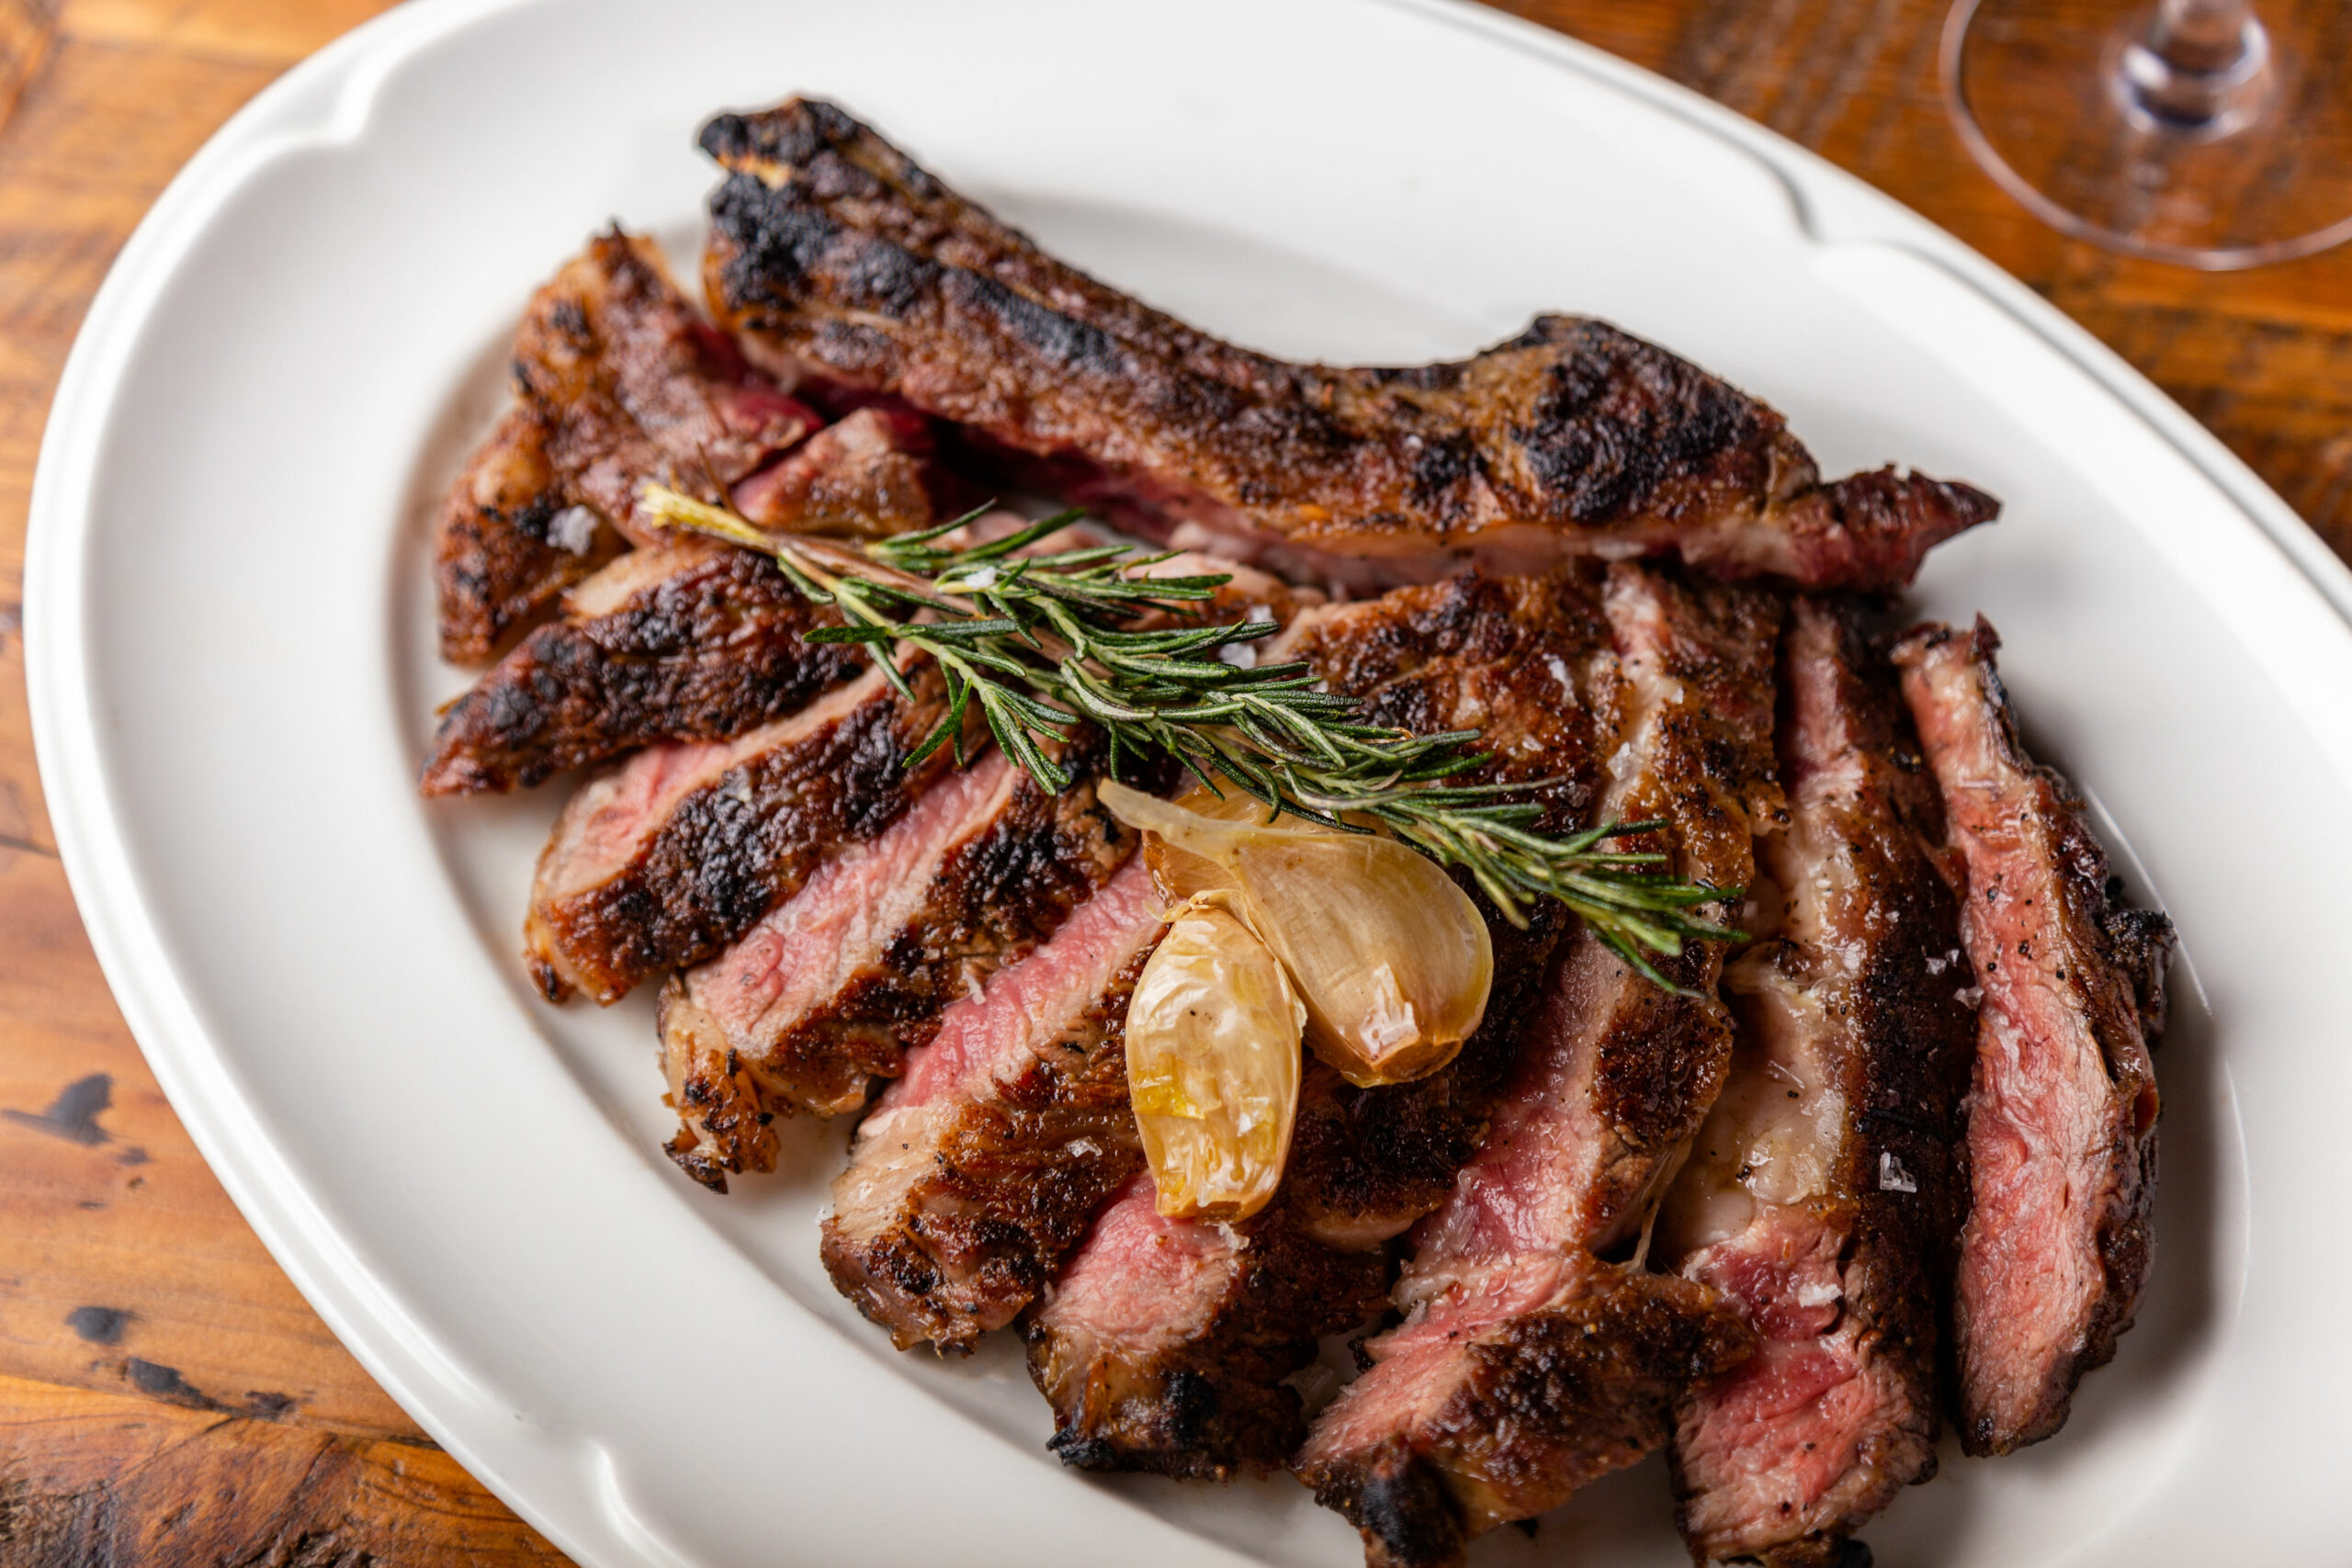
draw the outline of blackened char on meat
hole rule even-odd
[[[1800,597],[1782,646],[1779,749],[1790,817],[1758,840],[1761,874],[1743,922],[1755,941],[1724,977],[1738,1027],[1731,1076],[1662,1212],[1652,1258],[1720,1292],[1760,1340],[1754,1358],[1682,1401],[1671,1452],[1681,1528],[1696,1561],[1758,1561],[1768,1568],[1835,1568],[1851,1534],[1906,1484],[1933,1475],[1939,1418],[1939,1321],[1966,1191],[1959,1158],[1976,1020],[1961,995],[1968,978],[1937,791],[1922,762],[1892,665],[1871,646],[1857,605]]]
[[[1421,1224],[1395,1299],[1407,1319],[1367,1347],[1374,1364],[1319,1416],[1296,1464],[1303,1480],[1360,1528],[1372,1564],[1424,1567],[1458,1562],[1471,1536],[1553,1507],[1590,1479],[1632,1462],[1667,1439],[1674,1408],[1693,1383],[1728,1369],[1753,1348],[1753,1334],[1712,1288],[1613,1261],[1636,1247],[1657,1201],[1713,1103],[1730,1058],[1731,1021],[1714,993],[1724,944],[1696,942],[1660,968],[1683,992],[1658,989],[1581,928],[1568,938],[1483,1141],[1444,1204]],[[1609,761],[1603,813],[1668,824],[1655,838],[1678,874],[1730,888],[1752,880],[1752,833],[1782,812],[1771,751],[1771,675],[1781,603],[1755,590],[1679,582],[1651,569],[1612,566],[1604,595],[1619,666],[1597,751]]]
[[[938,780],[879,838],[848,846],[716,959],[673,978],[662,996],[660,1022],[664,1061],[683,1129],[669,1152],[691,1176],[723,1192],[726,1175],[774,1169],[776,1147],[769,1119],[799,1111],[830,1116],[863,1108],[871,1078],[898,1077],[907,1051],[930,1042],[946,1008],[1035,948],[1130,856],[1136,837],[1096,802],[1092,781],[1102,747],[1085,730],[1058,759],[1080,781],[1055,795],[996,750]]]
[[[2149,1049],[2162,1031],[2172,927],[2161,915],[2122,908],[2080,799],[2061,777],[2026,756],[1993,659],[1999,640],[1981,617],[1971,633],[1925,626],[1897,647],[1905,693],[1943,799],[1951,842],[1965,861],[1967,893],[1961,919],[1981,1005],[1967,1144],[1973,1206],[1962,1235],[1954,1306],[1962,1441],[1972,1454],[1999,1454],[2052,1435],[2063,1423],[2080,1376],[2113,1357],[2117,1337],[2131,1325],[2149,1266],[2159,1102]]]
[[[437,531],[435,566],[443,657],[461,665],[487,664],[514,633],[552,613],[560,592],[601,567],[630,541],[652,537],[634,521],[638,485],[658,479],[709,501],[819,425],[817,414],[748,367],[731,341],[702,319],[671,281],[655,244],[616,229],[597,237],[532,299],[516,338],[512,367],[516,400],[445,502]]]
[[[536,628],[448,709],[442,720],[420,786],[427,796],[512,790],[660,740],[721,741],[791,714],[865,666],[865,657],[850,646],[807,643],[806,631],[839,623],[837,612],[810,604],[765,556],[707,540],[691,539],[628,553],[565,594],[563,616]]]
[[[1301,1399],[1283,1381],[1313,1360],[1318,1337],[1354,1327],[1376,1311],[1385,1296],[1389,1267],[1382,1250],[1339,1251],[1309,1237],[1280,1194],[1271,1207],[1234,1225],[1161,1217],[1150,1172],[1137,1172],[1100,1216],[1046,1297],[1025,1319],[1032,1377],[1056,1412],[1052,1450],[1074,1467],[1101,1471],[1143,1471],[1194,1480],[1225,1480],[1240,1472],[1264,1473],[1283,1466],[1306,1433]]]
[[[876,838],[899,818],[947,760],[944,749],[911,769],[907,762],[948,707],[937,667],[918,659],[906,667],[915,701],[899,699],[877,669],[828,693],[802,711],[724,741],[666,743],[648,748],[580,789],[560,817],[538,862],[526,928],[526,956],[542,993],[558,1001],[576,988],[609,1004],[644,979],[710,958],[748,930],[842,845]]]
[[[1483,1131],[1488,1103],[1504,1077],[1563,924],[1557,906],[1545,906],[1521,930],[1488,912],[1497,976],[1480,1027],[1449,1067],[1412,1085],[1359,1089],[1319,1063],[1310,1063],[1280,1197],[1241,1226],[1223,1228],[1158,1217],[1147,1179],[1098,1221],[1051,1297],[1027,1321],[1033,1376],[1057,1411],[1056,1450],[1072,1464],[1203,1478],[1282,1462],[1306,1435],[1300,1400],[1282,1382],[1313,1359],[1317,1337],[1364,1320],[1385,1291],[1383,1244],[1441,1202]],[[1529,784],[1555,832],[1585,826],[1600,796],[1603,771],[1591,716],[1617,680],[1597,568],[1585,564],[1535,578],[1495,579],[1475,574],[1298,615],[1269,657],[1304,660],[1336,691],[1363,699],[1369,719],[1426,732],[1476,728],[1496,753],[1476,781]]]
[[[1541,570],[1566,554],[1677,553],[1726,575],[1780,574],[1810,583],[1890,586],[1907,581],[1928,547],[1996,513],[1993,500],[1965,486],[1885,472],[1826,486],[1777,412],[1663,350],[1598,321],[1545,315],[1520,337],[1464,361],[1405,368],[1343,368],[1283,362],[1216,341],[1052,259],[831,104],[798,98],[760,114],[718,116],[703,129],[702,144],[729,173],[714,197],[705,281],[716,313],[781,372],[804,367],[947,419],[989,447],[1027,457],[1045,482],[1145,532],[1309,579],[1373,586],[1443,576],[1467,554],[1505,570]]]
[[[1161,930],[1161,904],[1141,857],[1132,857],[1040,947],[948,1010],[930,1043],[915,1050],[859,1128],[848,1167],[833,1183],[834,1213],[823,1223],[821,1254],[836,1286],[903,1348],[926,1341],[943,1349],[969,1349],[983,1332],[1011,1324],[1057,1272],[1099,1209],[1143,1164],[1127,1096],[1123,1019],[1135,983]]]

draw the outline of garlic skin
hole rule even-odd
[[[1230,892],[1202,892],[1172,914],[1170,927],[1137,981],[1125,1022],[1130,1099],[1162,1216],[1228,1223],[1246,1218],[1266,1206],[1279,1186],[1295,1121],[1301,1075],[1301,1035],[1306,1013],[1281,964],[1232,908]]]
[[[1440,1070],[1453,1060],[1482,1019],[1493,976],[1489,932],[1470,898],[1429,857],[1388,837],[1330,830],[1288,818],[1267,824],[1258,805],[1230,789],[1222,802],[1200,790],[1174,804],[1107,782],[1098,795],[1121,820],[1148,833],[1147,854],[1165,893],[1190,897],[1213,888],[1231,893],[1250,927],[1282,963],[1307,1010],[1309,1046],[1351,1082],[1363,1088],[1407,1082]]]

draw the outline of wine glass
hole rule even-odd
[[[2216,271],[2304,256],[2352,238],[2352,0],[1959,0],[1947,21],[1940,48],[1943,85],[1964,141],[1989,173],[2036,214],[2061,231],[2126,253]]]

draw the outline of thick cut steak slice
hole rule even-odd
[[[831,104],[799,98],[757,115],[720,115],[703,129],[702,144],[730,174],[715,196],[705,281],[716,312],[780,373],[799,366],[952,421],[989,446],[1021,457],[1045,483],[1159,537],[1359,588],[1445,576],[1468,554],[1500,570],[1539,570],[1567,554],[1674,553],[1728,575],[1779,573],[1808,582],[1883,586],[1905,582],[1933,544],[1995,513],[1996,502],[1970,488],[1884,472],[1826,487],[1777,412],[1658,348],[1599,321],[1545,315],[1519,338],[1462,362],[1402,368],[1342,368],[1283,362],[1216,341],[1052,259]]]
[[[1317,1338],[1354,1327],[1376,1312],[1385,1298],[1388,1263],[1381,1250],[1341,1252],[1308,1239],[1281,1201],[1239,1224],[1217,1225],[1159,1216],[1151,1175],[1139,1170],[1090,1230],[1085,1244],[1025,1324],[1032,1376],[1055,1410],[1057,1431],[1048,1446],[1072,1466],[1092,1470],[1152,1472],[1189,1479],[1226,1480],[1242,1470],[1261,1474],[1283,1466],[1306,1433],[1301,1400],[1283,1381],[1314,1359]]]
[[[736,483],[731,492],[735,507],[752,522],[775,530],[878,538],[929,526],[934,514],[931,488],[939,481],[928,462],[929,436],[922,422],[868,408],[851,412],[838,423],[820,430],[781,460]]]
[[[2161,915],[2122,908],[2080,800],[2060,776],[2024,754],[1993,659],[1999,639],[1981,618],[1971,634],[1930,626],[1897,647],[1905,694],[1943,799],[1951,844],[1966,862],[1967,895],[1961,918],[1975,983],[1982,992],[1967,1145],[1973,1206],[1962,1233],[1954,1308],[1962,1439],[1971,1454],[1996,1455],[2052,1435],[2064,1422],[2079,1377],[2108,1360],[2132,1318],[2149,1265],[2159,1101],[2148,1048],[2161,1032],[2171,926]]]
[[[874,839],[896,821],[948,760],[944,748],[914,770],[906,761],[946,710],[944,691],[935,667],[923,660],[908,667],[917,701],[899,699],[878,669],[833,690],[802,711],[728,741],[653,745],[582,787],[568,805],[539,859],[526,930],[526,955],[539,988],[552,1001],[577,988],[608,1005],[648,976],[711,958],[797,888],[827,854],[842,845]]]
[[[420,786],[427,796],[510,790],[537,784],[559,772],[610,759],[645,744],[665,740],[722,740],[788,716],[866,665],[865,655],[848,646],[808,643],[806,631],[839,623],[835,611],[808,604],[767,557],[712,541],[693,539],[630,552],[569,592],[561,619],[538,626],[450,707],[441,722]]]
[[[444,504],[436,542],[435,573],[443,657],[459,664],[487,664],[512,634],[551,613],[563,589],[585,577],[623,547],[623,536],[643,543],[651,537],[634,522],[637,486],[654,479],[709,500],[817,427],[819,416],[747,366],[730,340],[703,321],[672,282],[654,243],[615,230],[596,238],[533,298],[519,329],[512,363],[516,402],[468,467]]]
[[[1156,1220],[1148,1189],[1107,1212],[1074,1258],[1054,1299],[1029,1322],[1032,1373],[1057,1410],[1056,1450],[1073,1465],[1218,1477],[1283,1461],[1305,1436],[1299,1399],[1281,1382],[1312,1359],[1317,1337],[1364,1319],[1386,1289],[1383,1244],[1441,1202],[1476,1145],[1565,921],[1554,905],[1520,930],[1488,912],[1497,976],[1480,1028],[1450,1067],[1412,1085],[1364,1089],[1310,1062],[1281,1193],[1274,1206],[1231,1230]],[[1268,658],[1306,660],[1333,690],[1364,699],[1370,718],[1427,732],[1476,727],[1497,753],[1479,779],[1536,785],[1551,829],[1582,827],[1598,799],[1603,773],[1592,714],[1607,709],[1617,678],[1597,568],[1582,566],[1539,578],[1491,579],[1475,573],[1366,602],[1299,613]]]
[[[1551,1508],[1589,1480],[1636,1460],[1667,1438],[1674,1405],[1691,1383],[1732,1366],[1752,1346],[1752,1335],[1710,1288],[1605,1260],[1638,1248],[1654,1205],[1714,1100],[1730,1057],[1730,1020],[1714,994],[1723,944],[1693,943],[1661,969],[1689,994],[1660,990],[1581,928],[1569,938],[1482,1143],[1444,1204],[1422,1223],[1395,1298],[1407,1320],[1367,1348],[1374,1364],[1319,1417],[1296,1465],[1301,1477],[1361,1529],[1373,1564],[1455,1563],[1472,1535]],[[1779,600],[1748,589],[1682,584],[1651,569],[1612,566],[1604,599],[1619,659],[1619,689],[1608,713],[1606,815],[1666,823],[1655,839],[1679,874],[1730,888],[1752,880],[1752,830],[1781,811],[1770,741]]]
[[[1094,1214],[1143,1163],[1125,1090],[1124,1018],[1134,984],[1160,931],[1161,904],[1141,857],[1133,857],[1041,946],[948,1010],[930,1043],[915,1051],[859,1129],[849,1165],[833,1184],[834,1213],[824,1222],[821,1252],[835,1285],[903,1348],[926,1340],[943,1348],[969,1349],[982,1332],[1007,1325],[1042,1291],[1082,1236]]]
[[[1081,780],[1056,796],[995,750],[938,781],[880,838],[845,849],[717,959],[673,978],[663,993],[660,1023],[665,1065],[683,1125],[669,1152],[689,1174],[723,1192],[726,1174],[774,1169],[771,1115],[803,1111],[829,1116],[863,1108],[871,1077],[899,1076],[906,1050],[930,1041],[947,1007],[1036,947],[1129,857],[1136,838],[1095,801],[1092,778],[1101,748],[1089,741],[1071,747],[1061,759]]]
[[[1761,873],[1744,921],[1755,942],[1724,976],[1738,1028],[1731,1076],[1663,1208],[1652,1258],[1721,1292],[1760,1339],[1753,1359],[1685,1399],[1678,1414],[1672,1456],[1682,1530],[1697,1561],[1757,1560],[1770,1568],[1831,1568],[1849,1536],[1906,1484],[1933,1474],[1938,1426],[1939,1325],[1966,1191],[1958,1159],[1974,1035],[1953,885],[1943,863],[1941,806],[1920,761],[1894,668],[1871,648],[1853,604],[1799,598],[1784,641],[1779,749],[1790,817],[1758,841]]]

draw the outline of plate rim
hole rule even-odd
[[[86,673],[87,607],[83,563],[98,437],[122,378],[125,358],[189,245],[249,177],[289,147],[352,142],[367,132],[377,85],[416,52],[497,14],[561,0],[413,0],[345,33],[268,85],[207,140],[143,216],[95,295],[62,369],[41,439],[28,513],[22,637],[36,764],[61,862],[111,994],[173,1108],[239,1210],[311,1306],[386,1391],[475,1477],[576,1562],[677,1562],[663,1544],[636,1527],[605,1452],[590,1444],[567,1450],[556,1475],[486,1429],[480,1416],[485,1391],[400,1310],[390,1292],[292,1177],[174,972],[159,924],[141,900],[107,787]],[[1688,88],[1579,40],[1465,0],[1355,0],[1464,32],[1632,98],[1745,152],[1784,186],[1800,228],[1815,245],[1881,244],[1931,265],[2015,321],[2204,474],[2328,608],[2333,634],[2352,648],[2352,570],[2241,459],[2120,355],[1996,265],[1894,198],[1798,144]]]

